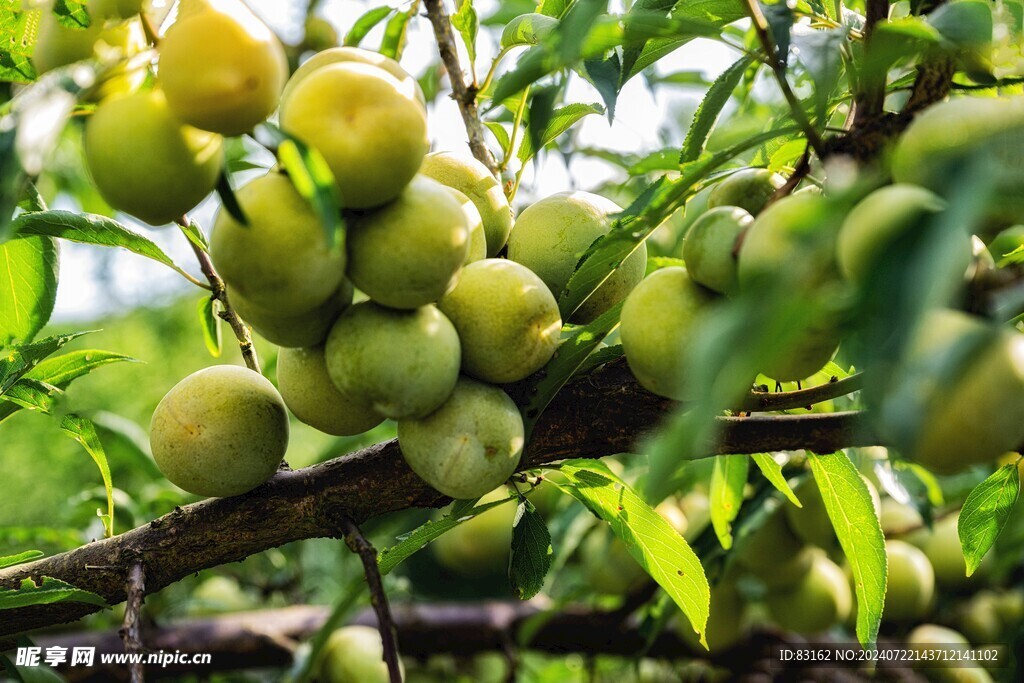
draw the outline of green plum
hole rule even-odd
[[[218,212],[211,237],[210,255],[219,273],[231,288],[235,288],[252,307],[293,315],[308,312],[325,303],[340,286],[345,275],[346,257],[344,251],[331,246],[319,217],[307,200],[300,195],[287,176],[273,171],[244,185],[235,194],[249,225],[240,224],[223,207]]]
[[[457,383],[460,360],[460,340],[455,328],[446,316],[431,304],[408,312],[389,309],[369,301],[353,305],[342,314],[329,333],[325,349],[327,367],[331,379],[340,391],[352,400],[369,406],[379,414],[393,419],[422,418],[436,410],[448,399]]]
[[[732,174],[714,186],[708,195],[708,208],[725,207],[739,207],[754,216],[758,215],[765,207],[768,201],[786,182],[785,178],[764,168],[746,168]]]
[[[641,385],[657,395],[681,400],[688,397],[685,380],[683,376],[687,359],[687,342],[704,311],[713,303],[713,294],[692,282],[684,267],[668,267],[656,271],[638,285],[627,297],[621,313],[620,337],[630,369]]]
[[[462,192],[454,188],[448,187],[449,192],[458,200],[466,216],[469,226],[470,237],[469,242],[469,249],[464,264],[482,260],[487,257],[487,250],[486,235],[480,214],[474,203]]]
[[[746,571],[762,580],[769,588],[776,590],[789,588],[799,583],[810,569],[816,554],[789,528],[785,513],[781,510],[776,510],[770,514],[762,526],[754,530],[750,537],[744,539],[737,549],[736,562]]]
[[[325,433],[338,436],[347,436],[360,434],[380,424],[385,419],[369,407],[354,401],[340,392],[331,380],[328,371],[323,346],[308,348],[283,348],[278,356],[277,371],[279,388],[286,405],[299,420]]]
[[[372,627],[356,625],[341,627],[330,634],[326,642],[317,665],[321,679],[328,683],[388,683],[390,679],[388,668],[383,658],[384,652],[382,639],[379,631]]]
[[[482,380],[494,383],[507,383],[521,380],[543,367],[555,353],[562,325],[557,303],[543,282],[529,269],[517,263],[503,259],[485,259],[465,266],[455,287],[438,304],[442,312],[449,317],[457,330],[462,343],[462,372]]]
[[[788,590],[771,592],[767,597],[767,604],[772,616],[781,627],[802,634],[814,634],[823,632],[847,619],[853,607],[853,596],[846,576],[841,568],[819,552],[815,557],[806,575]]]
[[[287,311],[280,313],[262,308],[253,304],[236,292],[231,293],[230,301],[238,314],[261,336],[272,343],[285,348],[300,348],[316,346],[323,343],[331,327],[341,312],[351,304],[354,290],[348,280],[343,280],[338,290],[323,303],[310,311],[296,314]]]
[[[515,403],[502,389],[467,378],[460,378],[450,396],[437,410],[423,418],[399,420],[398,425],[398,441],[405,459],[413,471],[439,492],[457,499],[466,499],[481,496],[503,483],[511,476],[519,462],[525,441],[523,420]]]
[[[690,277],[697,283],[723,294],[732,295],[738,291],[737,260],[737,242],[753,221],[753,217],[745,210],[735,207],[722,206],[705,212],[693,223],[687,232],[683,246],[682,254]]]
[[[882,616],[883,620],[897,623],[918,621],[929,612],[934,595],[935,574],[927,557],[922,551],[906,542],[898,540],[890,540],[885,543],[888,566],[888,576],[885,600]]]
[[[164,396],[153,413],[150,431],[150,440],[154,459],[163,474],[173,483],[188,492],[203,496],[227,497],[245,493],[269,479],[277,470],[287,448],[289,429],[286,406],[276,388],[263,376],[244,367],[221,365],[200,370],[183,379]]]
[[[452,287],[457,273],[467,258],[470,244],[469,221],[459,202],[446,187],[424,176],[417,176],[406,186],[395,200],[384,206],[350,219],[347,232],[348,266],[347,275],[354,285],[379,304],[393,308],[412,309],[437,301]]]
[[[512,539],[512,530],[517,508],[516,502],[507,502],[478,515],[442,535],[431,546],[439,563],[451,571],[464,576],[474,577],[491,575],[507,571]],[[509,498],[509,490],[502,486],[484,495],[477,504],[482,505]]]
[[[537,202],[523,211],[516,221],[508,240],[508,258],[527,266],[542,279],[556,298],[561,295],[581,258],[594,241],[608,233],[613,223],[611,216],[621,212],[621,208],[613,202],[595,194],[575,191],[555,194]],[[645,275],[647,256],[646,243],[642,244],[620,264],[615,272],[588,297],[571,317],[572,322],[589,322],[624,299]]]
[[[508,241],[513,222],[511,209],[499,183],[484,165],[470,155],[442,151],[429,154],[424,158],[420,173],[460,191],[472,200],[480,214],[486,236],[487,256],[492,257],[498,254]]]

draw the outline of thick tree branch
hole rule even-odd
[[[361,559],[370,593],[371,604],[375,613],[382,642],[384,660],[387,665],[391,683],[402,683],[402,675],[400,667],[396,630],[392,617],[382,579],[377,562],[377,552],[373,545],[367,540],[358,526],[350,517],[344,515],[341,519],[341,526],[346,544],[352,552],[357,554]]]
[[[153,593],[197,571],[236,561],[265,550],[301,539],[337,536],[337,519],[348,514],[357,524],[388,512],[414,507],[440,507],[450,501],[420,480],[406,465],[394,440],[310,467],[277,473],[269,482],[239,497],[206,500],[178,509],[139,528],[55,556],[0,571],[0,586],[15,589],[23,578],[54,577],[98,594],[113,605],[125,600],[124,578],[130,564],[140,557],[146,562],[148,589]],[[675,404],[642,390],[621,360],[570,383],[555,398],[538,423],[519,469],[526,469],[568,458],[595,458],[630,451],[645,433],[655,428]],[[722,418],[720,440],[708,448],[708,455],[723,453],[751,453],[808,448],[827,453],[844,446],[878,445],[857,413]],[[74,620],[98,610],[89,604],[69,602],[0,611],[0,637]]]
[[[475,157],[500,181],[500,174],[497,163],[486,144],[485,139],[484,127],[479,117],[476,99],[476,90],[466,84],[449,18],[443,6],[443,0],[424,0],[427,15],[432,25],[441,58],[449,77],[452,89],[452,97],[458,104],[467,132],[470,149]]]

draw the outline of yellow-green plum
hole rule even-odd
[[[786,182],[785,178],[764,168],[746,168],[732,174],[714,186],[708,195],[708,209],[728,206],[741,208],[754,216],[761,212],[769,200]]]
[[[484,165],[472,156],[445,151],[428,154],[424,159],[419,172],[463,193],[472,200],[480,214],[484,227],[487,245],[487,256],[492,257],[498,254],[508,241],[513,224],[512,213],[507,199],[499,183]]]
[[[347,436],[360,434],[380,424],[385,419],[369,407],[352,400],[347,395],[340,393],[329,376],[323,346],[307,348],[285,348],[279,353],[277,365],[278,386],[282,397],[289,410],[301,421],[325,433],[338,436]]]
[[[624,543],[604,524],[587,534],[579,549],[580,559],[588,587],[601,594],[614,595],[626,595],[636,592],[651,581],[649,574],[635,560]]]
[[[239,585],[238,581],[226,576],[213,576],[202,581],[191,594],[191,601],[194,605],[190,608],[189,613],[196,615],[236,612],[256,609],[259,605],[259,601],[252,595],[248,593]]]
[[[692,224],[686,235],[682,251],[687,270],[692,280],[719,293],[731,295],[738,290],[736,245],[740,235],[753,223],[753,218],[746,210],[735,207],[721,206],[705,212]]]
[[[91,24],[83,29],[66,27],[59,22],[50,5],[45,5],[39,22],[31,60],[36,71],[40,75],[59,67],[89,58],[93,55],[93,47],[103,29],[103,17],[91,16]]]
[[[425,417],[436,410],[448,399],[457,383],[460,360],[460,342],[455,327],[433,304],[409,311],[389,309],[368,301],[355,304],[342,314],[329,333],[324,351],[330,378],[340,391],[353,400],[369,406],[381,415],[396,420]]]
[[[460,268],[466,260],[470,244],[469,221],[459,202],[446,187],[424,176],[416,176],[395,200],[384,206],[351,218],[347,235],[348,265],[347,275],[354,285],[379,304],[393,308],[412,309],[437,301],[450,289]]]
[[[551,518],[560,507],[566,497],[554,483],[565,484],[566,480],[564,475],[556,470],[543,472],[542,478],[528,494],[528,498],[534,505],[540,514],[547,519]]]
[[[87,121],[83,142],[86,160],[92,179],[103,198],[113,207],[155,226],[166,224],[179,218],[192,209],[214,189],[223,164],[222,137],[181,124],[170,111],[161,90],[149,90],[112,98],[101,103]]]
[[[450,396],[437,410],[423,418],[399,420],[397,429],[399,445],[406,461],[414,472],[439,492],[457,499],[467,499],[483,495],[501,484],[511,476],[519,462],[525,441],[523,420],[515,403],[502,389],[467,378],[460,378]]]
[[[287,412],[283,399],[271,383],[260,374],[243,367],[220,365],[198,371],[181,380],[162,399],[153,413],[150,430],[150,440],[154,459],[161,472],[173,483],[188,492],[203,496],[227,497],[246,493],[271,477],[277,470],[287,448],[289,433]]]
[[[442,535],[431,546],[439,563],[451,571],[464,576],[485,576],[507,571],[512,538],[512,529],[517,508],[515,502],[507,502],[478,515]],[[484,495],[477,504],[482,505],[509,498],[509,491],[502,486]]]
[[[128,59],[149,47],[140,18],[105,26],[93,46],[94,57],[100,62],[102,79],[98,84],[83,93],[87,100],[97,103],[109,98],[137,91],[145,82],[148,72],[137,64],[131,63]]]
[[[917,544],[924,553],[933,568],[936,582],[943,589],[950,592],[962,591],[978,584],[986,566],[984,563],[975,574],[968,578],[966,563],[959,537],[958,526],[958,514],[949,514],[935,521],[930,533],[926,533],[917,540]]]
[[[1024,221],[1024,174],[1018,161],[1024,153],[1024,96],[994,98],[962,97],[948,100],[930,107],[918,115],[900,138],[892,154],[892,174],[896,182],[921,185],[941,194],[955,190],[949,184],[958,169],[973,158],[984,162],[985,177],[990,180],[991,195],[985,203],[984,218],[988,225],[979,227],[997,230]],[[953,199],[956,194],[951,194],[946,198]]]
[[[908,457],[937,473],[955,473],[973,464],[990,463],[1007,451],[1014,450],[1024,439],[1024,336],[1015,330],[997,330],[966,314],[950,310],[936,310],[924,318],[899,371],[876,413],[879,431]]]
[[[970,644],[961,633],[948,628],[932,624],[922,624],[913,629],[907,636],[906,643],[909,649],[921,652],[922,658],[937,663],[926,669],[928,678],[938,683],[992,683],[992,678],[980,663],[971,666],[965,653],[970,649]]]
[[[818,194],[802,193],[786,197],[774,203],[759,214],[746,232],[738,256],[738,277],[740,290],[756,291],[765,285],[784,286],[791,290],[794,297],[808,297],[838,278],[835,260],[834,233],[838,217],[829,200]],[[828,319],[814,320],[796,334],[785,351],[766,361],[762,373],[780,382],[802,380],[820,370],[832,357],[838,344],[835,321]]]
[[[199,128],[231,136],[250,132],[275,110],[288,75],[287,59],[282,45],[272,31],[240,0],[183,0],[179,15],[159,43],[159,66],[158,77],[172,110],[184,122]]]
[[[686,529],[683,533],[684,539],[691,543],[710,525],[710,501],[708,496],[704,491],[694,490],[686,494],[679,499],[680,509],[686,517],[687,523]]]
[[[860,201],[846,216],[837,239],[837,259],[840,269],[845,276],[855,282],[861,282],[869,276],[873,265],[903,233],[945,209],[945,202],[931,191],[918,186],[906,184],[894,184],[876,190]],[[970,256],[970,245],[968,236],[965,232],[963,236],[965,261],[960,271],[966,269]]]
[[[337,30],[331,22],[321,17],[315,16],[308,16],[304,25],[303,46],[317,52],[337,47],[339,40],[339,35]]]
[[[301,348],[319,345],[326,339],[327,334],[341,312],[351,304],[354,290],[348,280],[343,280],[337,291],[322,304],[309,311],[300,313],[278,312],[262,308],[253,304],[236,292],[231,292],[230,301],[237,313],[261,336],[272,343],[285,348]]]
[[[556,298],[561,295],[582,256],[594,241],[608,233],[613,225],[612,215],[621,212],[621,208],[612,201],[591,193],[574,191],[555,194],[537,202],[523,211],[516,221],[508,240],[508,258],[527,266],[543,280]],[[624,299],[645,275],[647,256],[646,244],[642,244],[622,262],[611,276],[587,298],[571,317],[572,322],[589,322]]]
[[[484,230],[481,216],[474,203],[463,193],[457,189],[445,186],[449,192],[455,197],[462,207],[468,222],[470,235],[468,252],[464,263],[466,264],[481,260],[487,257],[486,234]]]
[[[94,13],[93,17],[127,19],[139,13],[142,8],[143,0],[91,0],[88,4],[89,12]]]
[[[751,535],[743,540],[737,549],[736,561],[744,570],[760,579],[772,589],[786,589],[800,582],[810,569],[816,554],[789,528],[786,517],[781,509],[771,513],[763,525],[755,529]]]
[[[521,380],[544,366],[556,352],[562,324],[556,301],[542,281],[525,266],[503,259],[486,259],[466,265],[463,269],[456,285],[438,304],[442,312],[449,317],[457,330],[462,343],[462,372],[491,383],[507,383]]]
[[[627,297],[621,313],[620,337],[630,369],[641,385],[657,395],[681,400],[688,396],[683,375],[687,358],[687,342],[705,309],[712,304],[714,295],[691,281],[684,267],[668,267],[656,271],[640,283]]]
[[[1004,623],[999,612],[1000,595],[994,591],[986,589],[979,591],[957,610],[957,624],[963,634],[974,644],[981,645],[999,642],[1004,634],[1004,628],[1009,625]]]
[[[307,312],[323,304],[341,285],[345,270],[346,258],[343,250],[331,247],[319,217],[308,202],[296,190],[287,176],[274,171],[249,182],[236,193],[238,203],[249,225],[242,225],[223,208],[218,211],[211,237],[210,253],[217,270],[230,287],[235,289],[254,307],[294,314]]]
[[[383,658],[383,645],[380,633],[377,629],[369,626],[352,625],[343,627],[332,632],[325,644],[318,664],[319,678],[327,683],[388,683],[390,680],[388,668]],[[404,676],[404,669],[400,663],[400,667]]]
[[[1024,245],[1024,224],[1013,226],[1004,230],[999,233],[989,242],[988,247],[989,251],[998,263],[1004,257],[1015,251]]]
[[[888,537],[897,537],[921,529],[924,523],[923,519],[918,511],[912,506],[887,497],[881,500],[879,520],[883,533]]]
[[[354,62],[370,65],[384,70],[400,82],[403,88],[409,91],[421,105],[425,106],[425,100],[420,84],[396,61],[375,51],[349,46],[339,46],[319,51],[299,66],[288,80],[281,95],[279,115],[283,112],[290,99],[291,93],[299,83],[316,70],[335,63]]]
[[[885,543],[888,566],[888,578],[882,619],[891,622],[913,622],[925,616],[930,609],[935,587],[935,575],[927,556],[919,549],[901,540],[890,540]]]
[[[734,581],[725,579],[711,587],[710,596],[709,615],[706,628],[707,653],[716,654],[723,652],[738,642],[746,630],[746,622],[745,618],[746,606],[743,597]],[[680,615],[675,623],[675,630],[694,652],[699,653],[705,652],[694,629],[684,615]]]
[[[842,569],[826,557],[822,552],[815,557],[809,570],[801,580],[788,590],[770,592],[767,597],[767,604],[772,616],[781,627],[802,634],[813,634],[820,633],[847,619],[853,607],[853,596],[846,576]]]
[[[381,68],[358,62],[336,62],[313,70],[292,88],[279,118],[282,129],[316,148],[323,156],[334,176],[344,208],[362,209],[382,205],[396,198],[416,174],[429,148],[425,110],[407,86]]]

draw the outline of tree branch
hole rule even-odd
[[[863,385],[863,375],[859,373],[840,380],[836,380],[817,386],[796,391],[782,392],[751,391],[739,409],[744,411],[763,412],[778,411],[794,409],[805,407],[850,394],[861,389]]]
[[[278,472],[271,480],[243,496],[206,500],[182,507],[139,528],[55,556],[0,571],[0,587],[17,588],[23,578],[54,577],[100,595],[112,605],[125,600],[124,577],[130,564],[140,557],[146,562],[149,591],[153,593],[197,571],[232,562],[299,539],[337,536],[337,519],[346,514],[357,523],[388,512],[415,507],[442,507],[450,500],[428,486],[409,469],[400,453],[394,439],[312,467]],[[624,362],[618,360],[568,384],[557,396],[539,420],[519,469],[528,469],[568,458],[595,458],[627,452],[648,432],[654,429],[676,404],[640,389]],[[883,445],[869,433],[859,413],[722,418],[719,441],[709,447],[707,455],[802,449],[830,452],[844,446]],[[0,637],[71,621],[98,610],[94,605],[68,602],[0,611]]]
[[[261,372],[257,355],[249,329],[230,304],[226,284],[216,271],[208,254],[189,238],[189,243],[198,260],[202,272],[209,282],[212,290],[211,298],[222,306],[222,310],[218,313],[219,317],[229,324],[238,343],[246,366],[257,373]],[[187,228],[189,223],[187,217],[182,217],[178,222],[182,228]]]
[[[402,683],[402,675],[400,667],[396,630],[390,611],[387,597],[377,562],[377,552],[373,545],[367,540],[358,526],[351,518],[346,515],[341,517],[341,526],[346,544],[352,552],[357,554],[362,562],[370,594],[371,604],[375,613],[382,642],[384,660],[387,665],[391,683]]]
[[[141,561],[137,561],[130,568],[126,585],[127,601],[122,627],[118,633],[123,642],[126,653],[130,655],[142,653],[144,650],[142,638],[140,634],[141,626],[141,609],[145,594],[145,580],[144,567]],[[141,663],[132,663],[128,665],[131,683],[144,683],[144,668]]]
[[[454,36],[449,18],[443,6],[443,0],[424,0],[427,15],[432,25],[441,58],[449,77],[452,89],[452,97],[459,106],[467,133],[470,148],[474,156],[500,181],[500,174],[498,166],[485,141],[484,127],[479,117],[476,99],[476,90],[467,86],[460,63]]]

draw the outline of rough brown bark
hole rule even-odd
[[[388,512],[415,507],[441,507],[450,501],[414,475],[402,458],[396,441],[388,441],[330,461],[299,470],[278,472],[270,481],[247,494],[231,498],[211,499],[180,508],[139,528],[55,556],[0,571],[0,586],[15,589],[23,578],[54,577],[96,593],[113,605],[125,600],[125,579],[132,564],[141,558],[145,568],[147,590],[153,593],[197,571],[236,561],[265,550],[301,539],[337,536],[341,517],[346,514],[357,523]],[[635,382],[624,362],[618,361],[570,383],[558,395],[538,422],[520,470],[568,458],[595,458],[629,451],[643,434],[656,427],[674,404],[645,391]],[[763,416],[721,419],[720,441],[708,450],[708,455],[812,448],[826,453],[844,446],[876,444],[857,413],[836,413],[827,415]],[[98,609],[85,603],[68,602],[0,611],[0,647],[5,636],[78,619]]]

